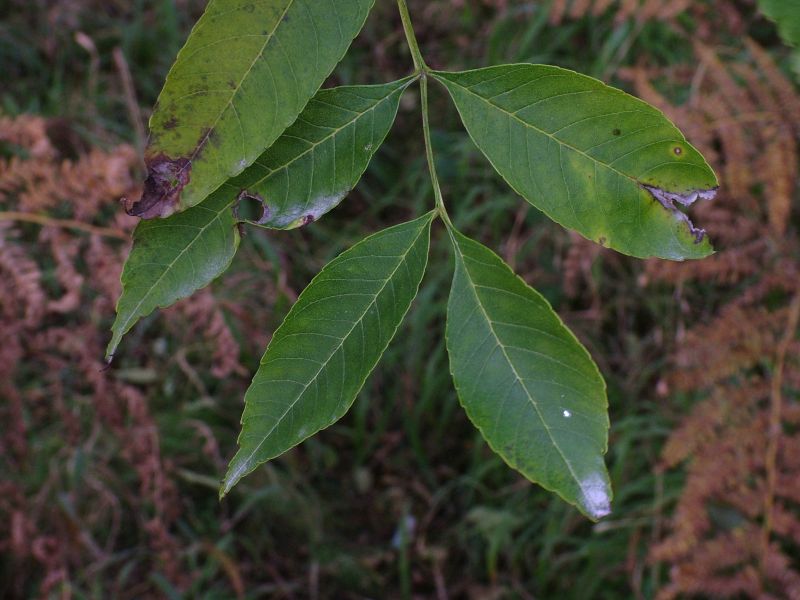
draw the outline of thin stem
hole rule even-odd
[[[422,73],[427,72],[428,68],[421,54],[405,0],[397,0],[398,9],[400,14],[406,39],[411,53],[416,73]]]
[[[428,76],[423,72],[420,82],[422,119],[427,161],[435,198],[436,208],[439,214],[447,226],[451,228],[453,227],[445,207],[438,179],[432,145],[431,139],[428,108]]]
[[[774,523],[773,518],[774,502],[777,488],[778,466],[778,453],[780,440],[782,432],[782,420],[783,400],[782,396],[783,374],[785,359],[791,343],[795,338],[795,334],[800,320],[800,293],[794,297],[789,309],[788,321],[784,336],[780,342],[777,349],[771,384],[771,404],[769,420],[768,439],[765,461],[765,467],[767,478],[767,487],[764,508],[764,519],[761,535],[761,561],[762,573],[766,568],[766,563],[768,558],[770,537]]]
[[[421,54],[405,0],[397,0],[398,7],[407,41],[415,67],[415,72],[420,76],[421,106],[426,155],[435,199],[436,210],[448,227],[453,228],[452,224],[445,208],[436,170],[431,140],[428,106],[428,77],[429,69]]]
[[[68,219],[59,219],[40,214],[10,211],[2,211],[0,214],[0,221],[6,221],[29,222],[38,224],[44,226],[52,226],[81,231],[106,237],[111,237],[128,241],[131,235],[117,229],[96,226],[76,220]]]

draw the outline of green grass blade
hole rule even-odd
[[[342,417],[347,411],[394,335],[416,294],[427,263],[431,222],[435,213],[428,213],[418,219],[392,227],[368,237],[334,259],[310,283],[273,336],[246,396],[238,451],[230,463],[220,493],[224,496],[242,478],[261,464],[281,454]]]
[[[142,198],[128,207],[129,213],[146,218],[168,215],[199,203],[228,179],[240,173],[277,139],[296,118],[342,57],[364,23],[374,0],[262,0],[212,0],[192,31],[169,73],[150,121],[150,138],[146,153],[148,175]]]
[[[699,199],[711,199],[716,192],[717,178],[702,156],[661,112],[644,102],[589,77],[554,66],[519,64],[498,66],[457,73],[436,72],[433,76],[447,88],[471,137],[499,173],[522,197],[559,223],[600,244],[636,257],[659,257],[679,260],[705,257],[713,251],[702,229],[696,229],[674,203],[687,205]]]
[[[446,338],[451,370],[459,398],[469,417],[495,452],[528,479],[554,492],[595,521],[609,513],[612,493],[603,457],[606,451],[609,424],[604,381],[587,351],[564,325],[544,298],[515,275],[501,259],[487,248],[455,231],[451,231],[456,256],[454,277],[448,304]]]

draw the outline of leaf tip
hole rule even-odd
[[[220,500],[226,496],[241,479],[254,470],[256,465],[252,465],[250,460],[241,460],[238,452],[229,463],[227,472],[220,486],[219,495]]]
[[[104,358],[106,365],[111,365],[117,348],[118,348],[119,342],[118,336],[115,331],[106,349]]]
[[[589,475],[579,482],[581,496],[579,499],[579,507],[584,514],[594,521],[598,521],[611,513],[611,500],[612,496],[610,483],[607,476],[604,472],[597,472]]]
[[[696,245],[704,244],[709,251],[702,254],[704,256],[714,252],[707,240],[705,229],[695,226],[686,213],[679,209],[675,203],[688,208],[698,200],[710,201],[716,197],[719,187],[715,186],[707,189],[696,189],[685,193],[671,192],[654,185],[640,183],[641,187],[666,210],[671,213],[676,220],[685,223]]]

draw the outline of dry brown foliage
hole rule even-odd
[[[800,598],[800,367],[800,346],[796,334],[800,305],[800,244],[791,217],[797,190],[800,98],[765,51],[749,39],[744,43],[749,60],[722,58],[723,53],[695,41],[696,71],[685,74],[693,92],[688,104],[673,106],[651,81],[658,73],[638,67],[622,74],[633,82],[636,93],[665,111],[710,160],[721,177],[721,193],[716,201],[696,207],[695,216],[708,230],[719,252],[707,260],[686,263],[648,262],[643,280],[644,285],[673,284],[682,296],[687,321],[696,313],[699,319],[678,332],[671,370],[662,383],[662,389],[698,399],[693,411],[671,435],[663,451],[661,469],[670,469],[684,463],[689,474],[667,534],[651,551],[651,561],[669,564],[669,582],[658,593],[660,599],[691,597],[738,598]]]
[[[574,19],[588,15],[599,16],[613,9],[616,22],[631,19],[641,22],[652,20],[670,20],[689,9],[693,4],[692,0],[553,0],[550,6],[550,22],[555,25],[559,24],[566,19]]]
[[[0,552],[12,554],[16,567],[0,588],[0,594],[26,598],[31,581],[39,581],[38,596],[47,598],[88,565],[109,560],[121,536],[128,536],[122,503],[133,504],[137,527],[151,553],[150,559],[178,590],[186,588],[191,577],[180,561],[173,530],[181,509],[173,468],[162,459],[159,434],[143,388],[125,380],[102,362],[109,324],[120,289],[119,273],[128,248],[127,240],[136,221],[118,209],[119,197],[138,193],[137,152],[123,144],[109,150],[69,148],[66,155],[53,141],[53,122],[40,117],[25,116],[0,119],[0,148],[8,158],[0,158],[0,421],[5,425],[0,441],[0,464],[7,475],[0,486]],[[207,290],[174,308],[168,320],[201,324],[203,337],[213,341],[213,357],[208,361],[212,374],[221,378],[239,369],[239,347],[213,295]],[[60,482],[79,452],[90,455],[100,439],[113,439],[118,448],[107,453],[106,464],[94,465],[83,484],[59,493]],[[138,478],[136,497],[119,497],[112,460],[126,462]],[[59,450],[31,447],[45,438],[44,431],[58,429]],[[146,588],[116,591],[115,597],[131,597],[148,592]],[[43,474],[38,453],[50,453],[51,467]],[[92,531],[104,531],[105,539],[94,539]],[[144,573],[152,572],[152,565],[141,564]]]

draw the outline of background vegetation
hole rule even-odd
[[[612,423],[608,461],[616,494],[613,515],[596,525],[508,469],[489,451],[458,406],[439,334],[442,329],[451,257],[441,230],[435,230],[432,260],[419,296],[398,336],[346,418],[246,479],[220,504],[216,486],[234,449],[243,394],[264,345],[300,291],[321,266],[363,234],[417,215],[432,205],[415,97],[408,93],[392,132],[357,189],[334,213],[298,232],[247,231],[233,268],[209,289],[140,323],[123,344],[110,370],[101,363],[134,220],[119,209],[118,198],[138,194],[146,117],[178,49],[203,5],[203,0],[4,1],[0,3],[0,424],[0,596],[6,598],[549,598],[800,597],[800,345],[795,334],[800,306],[797,184],[800,99],[790,51],[749,0],[417,0],[409,3],[430,66],[464,68],[511,61],[546,62],[578,70],[630,90],[663,109],[711,161],[723,180],[719,198],[696,209],[694,221],[707,228],[719,252],[707,261],[683,264],[629,259],[569,234],[523,203],[491,172],[457,122],[443,91],[433,86],[435,143],[446,200],[456,225],[500,252],[526,280],[542,291],[592,352],[608,381]],[[393,1],[379,0],[366,28],[329,83],[371,83],[405,75],[411,68]]]

